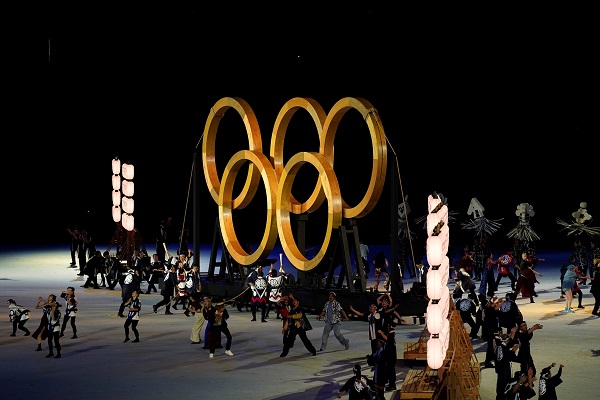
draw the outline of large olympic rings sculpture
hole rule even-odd
[[[360,218],[372,211],[380,197],[384,186],[387,164],[387,151],[385,134],[377,113],[373,106],[364,99],[348,97],[338,101],[327,115],[318,102],[309,98],[293,98],[286,102],[277,116],[272,135],[269,158],[262,152],[262,140],[256,116],[247,102],[240,98],[224,97],[212,107],[205,125],[202,146],[202,158],[204,174],[209,191],[219,208],[219,223],[225,246],[235,261],[243,265],[250,265],[258,260],[269,256],[279,236],[283,250],[291,263],[300,270],[308,271],[316,267],[324,257],[331,239],[332,230],[341,226],[342,218]],[[343,200],[337,178],[334,172],[334,139],[341,119],[350,108],[358,110],[367,124],[371,136],[373,159],[370,183],[364,197],[356,206],[352,207]],[[265,232],[257,249],[249,254],[238,241],[233,224],[232,212],[236,209],[243,209],[252,201],[261,179],[265,187],[267,203],[267,214]],[[290,221],[290,213],[297,214],[315,212],[327,198],[328,203],[328,226],[321,248],[310,261],[301,252],[295,242]],[[234,109],[242,118],[248,137],[249,149],[239,151],[232,156],[226,166],[221,181],[218,176],[215,160],[216,135],[221,120],[228,109]],[[283,158],[283,146],[287,128],[294,114],[301,109],[307,111],[313,119],[320,141],[320,152],[297,152],[285,164]],[[301,167],[308,163],[318,171],[319,179],[311,196],[303,203],[298,202],[291,193],[294,180]],[[245,183],[238,196],[233,199],[233,186],[239,170],[246,162],[250,163]]]

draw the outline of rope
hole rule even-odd
[[[394,155],[396,169],[398,173],[398,178],[404,210],[406,210],[406,204],[399,165],[397,154],[394,149],[386,135],[386,142]],[[408,233],[407,237],[409,242],[413,269],[413,273],[417,274],[414,269],[416,264],[415,259],[414,251],[412,241],[412,237],[408,218],[406,218],[406,224]],[[377,116],[375,119],[380,129],[383,131],[382,127],[380,125],[380,121],[377,110],[374,108],[368,111],[373,113]],[[408,265],[407,268],[411,268]]]

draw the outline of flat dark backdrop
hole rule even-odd
[[[494,239],[500,246],[508,242],[505,234],[517,224],[516,206],[530,202],[536,213],[530,224],[542,237],[540,247],[571,246],[572,241],[556,222],[558,217],[569,221],[583,200],[594,217],[600,210],[595,200],[597,112],[596,82],[586,10],[534,10],[527,12],[476,10],[397,10],[377,5],[314,6],[307,4],[290,9],[270,9],[265,6],[200,6],[192,2],[166,6],[60,6],[35,15],[44,32],[32,35],[22,26],[14,43],[15,96],[7,111],[17,122],[5,127],[6,136],[17,142],[3,159],[7,177],[5,223],[1,241],[6,244],[68,243],[67,227],[87,228],[100,243],[109,241],[115,229],[111,216],[111,160],[116,156],[135,165],[135,222],[145,241],[150,243],[160,220],[172,215],[178,228],[192,223],[190,186],[192,161],[212,105],[224,96],[246,99],[256,113],[267,154],[275,117],[286,100],[297,96],[314,98],[328,111],[338,100],[346,96],[367,98],[379,112],[389,143],[388,156],[397,156],[403,193],[408,196],[413,219],[426,214],[426,196],[434,190],[444,194],[459,218],[451,233],[455,245],[472,240],[472,232],[461,230],[459,223],[468,220],[467,210],[472,196],[480,199],[488,219],[504,219]],[[335,137],[335,169],[345,199],[351,203],[363,194],[372,157],[367,130],[361,119],[348,113]],[[389,242],[391,214],[389,180],[376,210],[358,222],[361,235],[369,243]],[[286,155],[302,150],[318,151],[317,133],[306,117],[299,115],[293,119],[286,141]],[[219,130],[218,157],[221,168],[236,150],[248,148],[241,124],[233,115]],[[244,241],[257,242],[262,234],[264,208],[258,199],[249,219],[236,226]],[[211,241],[217,209],[203,184],[200,189],[202,242]],[[413,227],[418,235],[425,235],[421,225]]]

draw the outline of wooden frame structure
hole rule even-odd
[[[479,363],[459,312],[455,307],[453,301],[449,299],[450,303],[449,319],[450,323],[450,340],[443,366],[436,371],[428,367],[420,370],[412,369],[408,372],[401,389],[400,399],[462,400],[481,400],[479,389],[481,375]],[[418,341],[405,347],[405,354],[409,359],[426,358],[426,342],[429,336],[426,327]]]

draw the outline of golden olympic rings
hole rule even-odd
[[[315,268],[323,259],[330,242],[332,230],[340,227],[343,218],[359,218],[368,214],[377,204],[384,186],[387,163],[387,151],[385,134],[375,108],[365,99],[347,97],[338,101],[327,115],[316,100],[305,98],[293,98],[286,102],[278,114],[273,130],[269,158],[262,153],[262,140],[256,116],[250,106],[243,99],[227,97],[219,100],[212,108],[205,125],[202,147],[202,159],[205,178],[211,195],[219,207],[219,222],[225,245],[234,260],[243,265],[250,265],[258,260],[269,256],[279,236],[284,252],[295,268],[305,271]],[[334,159],[333,149],[335,136],[342,117],[351,108],[361,113],[369,128],[373,151],[373,163],[370,183],[363,199],[353,208],[343,200],[333,167]],[[249,255],[238,241],[233,224],[232,210],[245,208],[253,199],[261,179],[267,191],[267,217],[265,232],[258,248]],[[310,261],[298,249],[292,233],[289,213],[298,214],[315,212],[326,198],[328,202],[328,228],[320,250]],[[233,108],[242,118],[248,136],[249,150],[242,150],[233,155],[225,168],[222,181],[219,180],[215,160],[216,136],[219,124],[225,112]],[[286,131],[292,117],[300,109],[307,111],[314,121],[320,141],[320,152],[298,152],[285,164],[283,158],[283,148]],[[312,165],[319,172],[319,180],[311,196],[303,203],[299,203],[291,193],[293,182],[299,169],[306,164]],[[250,162],[245,184],[237,198],[233,198],[233,187],[237,173],[246,162]]]

